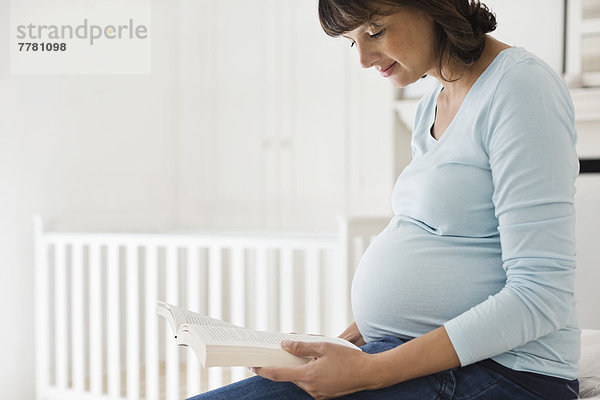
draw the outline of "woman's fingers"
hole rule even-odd
[[[253,372],[262,377],[273,381],[282,382],[293,382],[297,381],[302,374],[298,369],[302,367],[257,367],[255,368],[250,368]]]
[[[271,380],[278,381],[289,381],[294,382],[300,379],[305,373],[303,366],[296,367],[263,367],[251,368],[252,371],[258,375]],[[295,356],[304,357],[312,357],[317,358],[323,356],[323,346],[328,343],[316,343],[285,340],[281,342],[282,348]]]
[[[328,343],[318,342],[306,342],[285,340],[281,342],[281,347],[292,354],[303,357],[311,356],[314,357],[319,357],[323,355],[324,347]]]
[[[294,383],[316,399],[322,399],[336,397],[357,391],[367,389],[369,367],[367,362],[371,356],[359,350],[352,349],[341,345],[324,342],[306,342],[284,341],[281,346],[292,354],[304,357],[314,357],[311,361],[301,366],[289,367],[265,367],[252,369],[260,376],[275,381],[286,381]]]

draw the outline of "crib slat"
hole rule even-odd
[[[350,322],[347,319],[346,304],[351,302],[345,297],[346,289],[346,280],[342,280],[346,273],[346,269],[345,265],[341,263],[342,255],[334,249],[328,248],[322,250],[323,262],[320,267],[320,277],[322,284],[327,289],[322,288],[321,311],[322,315],[321,324],[323,334],[328,335],[337,335],[345,329]]]
[[[126,297],[127,301],[126,324],[126,352],[127,356],[126,360],[127,372],[126,378],[127,398],[130,400],[135,400],[140,398],[140,388],[139,381],[140,377],[139,368],[139,353],[140,349],[139,345],[139,294],[138,259],[138,246],[132,243],[127,246],[126,251]]]
[[[196,248],[192,246],[187,248],[187,286],[186,290],[187,298],[187,307],[191,310],[199,310],[200,298],[200,288],[201,272],[200,251]],[[187,398],[200,393],[201,388],[200,381],[200,365],[198,357],[189,346],[186,356],[187,363]]]
[[[95,395],[100,395],[102,392],[102,356],[103,352],[102,333],[102,295],[101,291],[102,287],[101,272],[101,256],[100,245],[97,243],[91,243],[89,249],[89,295],[90,299],[89,307],[90,363],[89,367],[90,379],[90,391]]]
[[[245,289],[246,281],[244,253],[244,248],[237,246],[232,249],[232,259],[231,282],[230,286],[231,294],[231,322],[236,325],[245,326],[246,322],[246,293]],[[231,370],[231,381],[239,381],[245,377],[247,369],[244,367],[233,367]]]
[[[267,310],[269,330],[276,331],[280,331],[280,311],[281,305],[279,300],[281,289],[280,284],[281,270],[278,258],[278,251],[275,249],[271,249],[267,254],[267,266],[268,282],[267,280],[269,301]]]
[[[72,244],[72,251],[71,291],[71,309],[72,315],[71,320],[72,336],[72,380],[74,389],[80,391],[84,390],[84,379],[85,371],[84,367],[85,361],[84,336],[84,315],[83,260],[83,244]]]
[[[198,287],[199,302],[197,306],[199,311],[203,314],[208,314],[208,292],[209,288],[208,273],[208,256],[209,248],[202,246],[198,249],[197,257],[199,274]]]
[[[67,272],[66,257],[66,243],[55,243],[55,293],[55,375],[56,387],[61,388],[67,388],[68,363],[67,356],[68,349],[67,344]]]
[[[118,255],[119,247],[115,244],[109,244],[107,250],[107,297],[106,301],[107,305],[107,364],[108,386],[108,395],[115,397],[119,397],[121,393],[120,342],[120,272]]]
[[[230,276],[231,276],[231,322],[236,325],[245,326],[245,276],[244,253],[244,249],[240,247],[234,247],[232,253],[232,268]]]
[[[321,318],[321,313],[320,282],[319,259],[319,253],[318,249],[312,248],[306,250],[306,258],[304,275],[305,279],[305,329],[307,333],[311,333],[318,334],[322,333],[320,324]]]
[[[256,318],[255,325],[258,330],[269,330],[269,296],[271,292],[269,285],[269,278],[267,262],[267,248],[261,247],[256,250],[256,268],[255,291],[256,304],[255,305],[255,314]]]
[[[35,263],[36,285],[35,297],[36,305],[36,327],[35,331],[36,343],[35,351],[36,363],[36,392],[39,397],[46,389],[49,382],[49,326],[49,306],[50,302],[49,293],[48,250],[47,242],[43,238],[42,223],[40,219],[34,220],[35,232],[35,249],[36,265]]]
[[[158,325],[155,311],[158,298],[158,283],[157,248],[154,246],[147,245],[145,252],[145,333],[145,366],[146,400],[158,400],[159,390],[159,362]]]
[[[283,332],[291,332],[295,330],[294,293],[294,284],[293,253],[291,248],[284,248],[281,250],[280,261],[280,268],[281,272],[280,279],[280,330]]]
[[[223,318],[223,282],[222,259],[221,248],[214,246],[209,249],[209,290],[208,301],[209,315],[216,318]],[[208,369],[209,390],[222,386],[223,382],[223,368],[217,367]]]
[[[166,400],[179,400],[179,357],[178,348],[175,342],[173,333],[171,327],[165,323],[165,338],[166,342],[165,349],[166,379]],[[166,247],[166,264],[165,277],[166,295],[165,297],[167,302],[173,304],[179,304],[178,295],[178,266],[177,247],[171,245]]]
[[[212,247],[211,246],[209,256],[209,315],[216,318],[222,318],[223,313],[222,294],[223,277],[222,268],[222,260],[221,249],[217,247]]]

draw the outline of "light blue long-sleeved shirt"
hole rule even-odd
[[[574,207],[574,184],[579,168],[575,147],[574,113],[569,93],[562,80],[543,62],[522,48],[514,47],[502,51],[472,86],[455,117],[438,142],[430,135],[441,85],[420,101],[417,110],[412,142],[413,159],[398,178],[391,197],[394,216],[386,228],[368,248],[358,266],[352,285],[352,307],[358,327],[368,342],[387,335],[412,339],[444,325],[463,366],[491,357],[508,368],[570,379],[577,377],[580,346],[574,295],[575,260]]]

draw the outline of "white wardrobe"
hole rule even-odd
[[[179,225],[225,228],[308,229],[333,228],[337,223],[336,218],[348,215],[386,215],[391,213],[389,201],[394,178],[393,115],[394,89],[374,71],[361,70],[355,51],[344,38],[328,38],[319,26],[316,0],[264,0],[248,1],[226,0],[185,0],[180,2],[179,82],[178,195]]]

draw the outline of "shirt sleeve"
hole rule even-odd
[[[492,98],[488,113],[488,129],[483,136],[484,145],[487,150],[494,188],[493,197],[501,244],[503,268],[506,273],[506,283],[501,291],[448,322],[444,326],[463,366],[498,355],[564,327],[574,311],[575,249],[575,213],[573,201],[575,190],[574,182],[579,170],[579,165],[575,150],[576,133],[574,129],[573,108],[568,90],[555,74],[533,60],[527,60],[507,72],[500,81]]]

